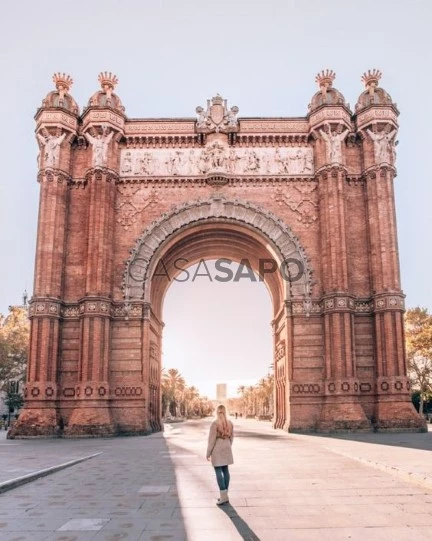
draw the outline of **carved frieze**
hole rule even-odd
[[[211,172],[224,172],[233,175],[285,175],[296,176],[301,175],[310,176],[314,174],[313,153],[312,147],[290,147],[264,148],[260,147],[248,148],[231,148],[217,140],[203,148],[167,149],[140,149],[126,148],[121,150],[121,160],[120,173],[122,177],[179,176],[198,176],[207,174]]]

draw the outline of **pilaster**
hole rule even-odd
[[[40,149],[38,181],[40,185],[40,195],[33,296],[30,303],[30,343],[27,378],[25,390],[25,406],[17,422],[8,434],[9,437],[51,436],[58,433],[61,424],[57,407],[58,389],[59,342],[61,331],[60,308],[63,291],[63,277],[68,215],[68,203],[71,162],[71,144],[77,134],[78,118],[78,109],[73,99],[67,92],[73,81],[64,74],[55,74],[53,78],[57,89],[49,94],[36,114],[36,135]]]
[[[403,316],[404,310],[404,296],[401,289],[394,191],[394,179],[396,175],[394,151],[398,111],[392,103],[376,106],[372,103],[359,109],[356,119],[357,128],[363,145],[363,160],[369,246],[369,261],[372,289],[373,314],[375,335],[375,357],[377,377],[374,422],[376,430],[417,430],[425,428],[425,422],[416,412],[411,402],[406,359]],[[366,92],[363,102],[369,97]]]

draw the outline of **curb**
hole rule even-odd
[[[348,454],[330,447],[324,447],[328,450],[332,452],[356,461],[373,468],[384,472],[403,480],[427,489],[432,490],[432,477],[421,474],[400,469],[394,466],[390,466],[371,460]]]
[[[51,467],[47,468],[13,479],[0,483],[0,494],[35,480],[72,466],[79,463],[93,458],[102,454],[102,451],[97,453],[93,454]]]

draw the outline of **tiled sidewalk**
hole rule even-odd
[[[432,526],[432,491],[359,461],[366,458],[378,459],[410,468],[412,464],[422,465],[419,453],[429,453],[409,446],[428,448],[432,434],[376,434],[337,438],[292,435],[270,429],[268,423],[240,420],[235,421],[236,435],[234,442],[235,463],[231,468],[230,504],[219,508],[215,505],[217,487],[213,470],[204,457],[209,420],[170,425],[163,434],[142,437],[107,440],[74,440],[0,441],[0,459],[4,470],[30,469],[101,451],[101,455],[67,469],[0,495],[0,539],[7,541],[44,540],[73,541],[88,540],[211,541],[250,540],[317,541],[362,540],[381,541],[431,540]]]

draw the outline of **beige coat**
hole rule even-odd
[[[217,436],[217,423],[215,420],[210,427],[208,441],[207,454],[207,458],[211,458],[211,462],[213,466],[224,466],[233,464],[233,456],[231,447],[233,440],[233,436],[223,439]],[[233,435],[233,426],[232,421],[228,420],[232,430]]]

